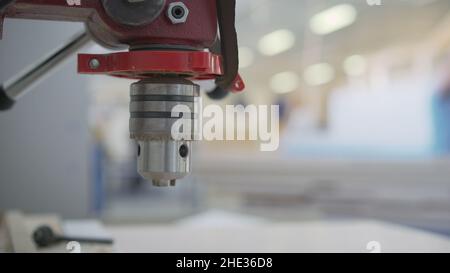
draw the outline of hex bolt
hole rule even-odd
[[[186,22],[189,14],[189,10],[187,6],[182,2],[172,2],[168,7],[167,11],[167,15],[170,21],[174,24],[181,24]]]

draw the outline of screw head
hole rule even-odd
[[[98,69],[100,66],[100,61],[98,59],[94,58],[90,60],[89,63],[89,67],[92,69]]]
[[[182,2],[174,2],[169,4],[167,11],[167,15],[170,20],[173,24],[179,24],[184,23],[186,22],[189,15],[189,10],[187,6]]]

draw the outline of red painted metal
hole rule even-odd
[[[245,88],[245,84],[241,76],[238,74],[236,78],[233,83],[233,84],[231,88],[231,92],[236,93],[242,92]]]
[[[16,0],[11,6],[7,8],[5,13],[0,15],[0,40],[1,38],[3,17],[66,21],[74,21],[85,22],[88,29],[98,43],[111,47],[145,47],[156,44],[186,47],[199,49],[195,51],[161,51],[145,50],[115,53],[102,55],[96,54],[79,54],[78,73],[91,74],[105,74],[118,77],[140,79],[170,74],[183,76],[195,80],[214,79],[223,75],[222,57],[202,50],[212,47],[217,37],[217,14],[216,1],[206,0],[184,1],[189,10],[189,16],[185,24],[172,24],[166,15],[166,9],[150,24],[141,27],[121,25],[107,15],[100,0]],[[246,87],[238,74],[232,86],[233,92],[240,92]],[[94,58],[98,60],[100,64],[96,69],[90,67],[89,62]],[[166,0],[167,7],[170,3],[180,0]]]
[[[5,15],[12,18],[40,19],[45,20],[74,21],[86,22],[88,28],[97,41],[105,45],[113,47],[124,46],[134,46],[154,44],[167,44],[194,47],[201,49],[211,47],[215,41],[217,36],[217,22],[216,1],[206,0],[184,1],[189,10],[189,16],[185,24],[172,24],[166,15],[166,8],[155,21],[147,25],[138,27],[132,27],[120,24],[111,19],[106,13],[100,0],[83,0],[79,1],[71,0],[16,0],[12,6],[7,8]],[[180,0],[166,0],[166,6],[173,2]]]
[[[189,78],[197,80],[206,79],[213,79],[223,74],[221,63],[221,57],[212,53],[203,51],[132,51],[130,52],[123,52],[108,54],[80,54],[78,57],[78,72],[84,74],[105,74],[113,76],[137,79],[153,77],[159,74],[168,74],[185,75]],[[99,66],[94,68],[90,66],[90,61],[95,59],[99,62]]]
[[[107,54],[78,54],[78,72],[82,74],[104,74],[117,77],[136,79],[141,79],[170,74],[173,75],[182,75],[192,80],[203,80],[214,79],[224,74],[221,62],[221,56],[209,52],[201,51],[133,51],[131,52],[123,52]],[[232,92],[240,92],[244,90],[245,85],[241,77],[238,75],[232,86]],[[90,65],[95,58],[99,65],[94,67]]]

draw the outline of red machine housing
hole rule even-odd
[[[178,75],[194,80],[217,79],[225,74],[224,57],[204,50],[212,48],[218,37],[217,30],[218,18],[216,1],[208,0],[182,1],[189,10],[188,20],[181,24],[173,24],[166,15],[164,11],[150,23],[139,26],[132,26],[119,23],[109,16],[101,0],[16,0],[6,7],[4,14],[0,14],[0,39],[2,32],[2,22],[5,17],[48,20],[85,22],[88,30],[95,41],[104,46],[111,48],[129,48],[129,51],[103,55],[79,54],[78,72],[86,74],[105,74],[113,76],[136,79],[140,79],[170,74]],[[240,92],[246,87],[238,74],[230,88],[231,92]],[[165,7],[181,0],[165,0]],[[94,58],[99,65],[92,67],[90,63]],[[156,44],[158,49],[154,49]]]
[[[17,18],[85,22],[89,30],[97,42],[109,47],[137,46],[155,44],[163,44],[186,46],[201,49],[206,48],[210,48],[216,40],[217,36],[217,22],[216,1],[204,0],[184,1],[190,12],[189,18],[185,23],[174,25],[170,21],[163,13],[150,24],[142,26],[127,26],[116,22],[106,13],[101,0],[16,0],[11,6],[7,8],[4,16],[8,17]],[[173,2],[178,2],[178,0],[166,0],[166,6]]]

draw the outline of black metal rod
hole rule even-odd
[[[0,110],[7,110],[11,108],[17,100],[29,91],[52,71],[89,42],[91,39],[89,35],[84,31],[75,36],[66,44],[59,48],[49,55],[29,68],[23,71],[13,78],[4,83],[0,88]]]
[[[114,240],[109,238],[95,238],[81,237],[61,236],[56,236],[55,239],[56,242],[67,242],[74,241],[80,243],[84,243],[103,244],[107,244],[111,245],[114,244]]]

